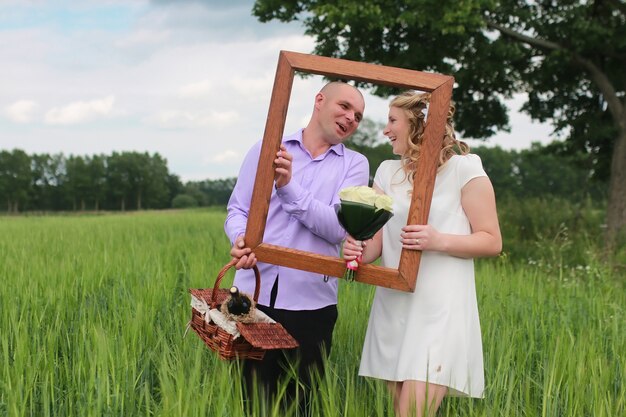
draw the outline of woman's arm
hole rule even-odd
[[[404,227],[401,235],[404,248],[416,250],[426,250],[444,252],[450,255],[465,258],[496,256],[502,251],[502,241],[497,214],[493,187],[488,177],[478,177],[469,181],[462,189],[461,203],[470,223],[472,233],[468,235],[458,235],[441,233],[431,226],[427,225],[409,225]]]

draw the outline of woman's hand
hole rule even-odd
[[[417,250],[444,251],[444,242],[443,235],[430,225],[407,225],[402,228],[401,239],[403,249]]]
[[[347,237],[343,244],[343,257],[345,261],[351,261],[356,259],[362,256],[363,252],[363,248],[366,246],[365,242],[358,241],[348,234]]]

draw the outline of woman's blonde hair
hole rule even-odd
[[[420,150],[423,139],[426,120],[426,111],[431,97],[430,93],[417,93],[413,91],[406,91],[393,99],[390,103],[390,107],[396,107],[404,110],[408,118],[409,128],[408,148],[404,155],[401,156],[402,167],[407,177],[412,181],[420,158]],[[470,150],[469,146],[464,142],[457,140],[454,131],[453,116],[455,112],[455,105],[451,102],[448,111],[445,129],[445,133],[439,158],[439,167],[446,163],[454,154],[466,155]]]

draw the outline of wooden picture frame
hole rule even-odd
[[[431,92],[431,96],[420,159],[415,178],[411,205],[407,224],[427,224],[441,146],[445,131],[445,124],[455,78],[446,75],[431,73],[286,51],[280,51],[251,203],[245,238],[246,247],[252,248],[258,261],[342,278],[347,266],[343,259],[264,243],[263,238],[274,180],[273,161],[281,143],[295,71],[389,86]],[[402,250],[398,270],[369,264],[360,265],[355,277],[356,281],[410,292],[414,291],[421,255],[420,251]]]

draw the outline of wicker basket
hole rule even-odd
[[[218,353],[220,358],[227,360],[238,358],[260,360],[264,357],[265,351],[271,349],[287,349],[294,348],[299,345],[280,323],[237,323],[237,328],[241,336],[236,338],[210,320],[206,322],[204,314],[192,307],[192,316],[190,326],[210,349]],[[189,292],[195,297],[203,300],[213,309],[219,307],[229,294],[228,290],[219,288],[221,281],[228,270],[236,264],[238,260],[234,259],[223,267],[218,274],[213,289],[190,289]],[[255,303],[257,303],[260,289],[260,273],[255,265],[254,270],[256,282],[253,298]]]

